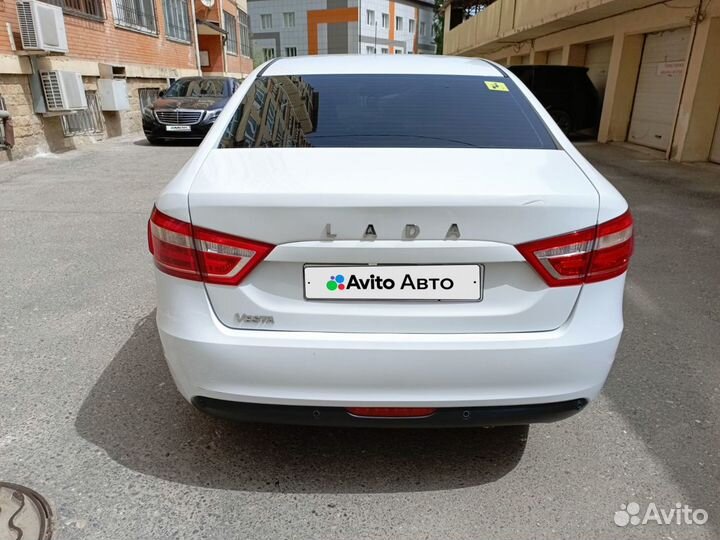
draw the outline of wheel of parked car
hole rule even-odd
[[[571,115],[568,112],[560,110],[550,110],[550,114],[562,131],[566,134],[572,133],[573,129],[573,123]]]

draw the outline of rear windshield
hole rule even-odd
[[[529,103],[512,81],[503,77],[406,75],[374,75],[321,75],[261,77],[255,81],[230,123],[220,144],[221,148],[244,147],[395,147],[556,149],[555,145],[548,131]]]

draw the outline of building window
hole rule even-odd
[[[261,25],[262,29],[271,29],[272,27],[272,14],[261,14]]]
[[[61,7],[62,7],[65,14],[77,16],[99,20],[103,20],[105,17],[102,0],[43,0],[47,3]]]
[[[154,4],[154,0],[114,0],[115,21],[117,25],[128,28],[150,33],[157,34],[157,24]]]
[[[381,24],[382,28],[388,28],[389,26],[389,14],[385,13],[382,13],[381,18]]]
[[[398,31],[402,31],[403,29],[403,18],[398,16],[396,16],[395,21],[395,30]]]
[[[190,43],[191,39],[188,12],[188,0],[163,0],[163,5],[166,35],[170,38],[185,42]]]
[[[408,22],[408,32],[412,34],[413,33],[415,32],[415,20],[413,19],[409,19]]]
[[[290,57],[298,56],[297,55],[297,47],[286,47],[285,50],[285,56]]]
[[[262,51],[263,51],[263,55],[264,61],[267,61],[272,59],[276,57],[275,49],[273,48],[263,48]]]
[[[227,32],[225,43],[225,49],[227,53],[234,55],[238,54],[237,25],[235,16],[223,10],[224,28]]]
[[[266,94],[265,90],[258,85],[256,88],[255,93],[253,104],[257,111],[262,110],[265,100]],[[274,54],[274,49],[270,49]],[[263,49],[264,52],[269,49]]]
[[[376,48],[373,46],[367,46],[366,49],[367,54],[376,54]]]
[[[376,25],[375,24],[375,11],[373,10],[367,10],[366,13],[366,17],[367,25],[372,26]]]
[[[138,95],[140,107],[141,112],[152,105],[159,95],[160,88],[139,88],[138,91]]]
[[[403,54],[404,52],[404,50],[403,49],[399,47],[395,47],[393,53],[396,54]]]
[[[385,47],[382,47],[381,50],[381,54],[389,54],[389,49]]]
[[[271,101],[266,116],[266,125],[268,133],[272,135],[274,129],[276,117],[277,109],[275,103]]]
[[[425,36],[426,34],[426,23],[421,21],[419,24],[419,32],[420,36]]]
[[[283,13],[283,17],[284,27],[286,28],[290,28],[295,27],[295,13],[293,12],[285,12]]]
[[[252,57],[251,50],[250,40],[249,33],[249,21],[247,13],[239,9],[238,15],[239,17],[241,54],[248,57]]]
[[[258,125],[254,118],[250,117],[249,116],[244,134],[244,145],[248,147],[252,147],[255,143]]]
[[[85,91],[88,108],[76,112],[72,114],[66,114],[61,117],[61,121],[63,132],[66,137],[77,135],[85,135],[103,133],[104,127],[103,116],[98,103],[97,96],[95,91]]]

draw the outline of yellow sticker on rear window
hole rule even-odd
[[[484,81],[488,89],[494,91],[509,92],[509,90],[505,83],[501,82],[489,81]]]

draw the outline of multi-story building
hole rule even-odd
[[[468,3],[463,0],[450,0],[445,4],[444,53],[488,58],[506,64],[551,64],[585,66],[603,101],[598,133],[599,142],[624,141],[664,151],[667,158],[680,161],[720,161],[720,3],[706,0],[683,2],[671,0],[497,0],[468,18]]]
[[[253,70],[246,0],[46,0],[63,10],[55,9],[56,19],[52,27],[59,36],[66,35],[67,46],[62,53],[22,49],[21,26],[15,1],[6,1],[0,9],[0,108],[0,117],[10,115],[14,136],[14,147],[2,147],[4,131],[0,124],[0,159],[15,159],[40,153],[69,149],[97,139],[142,131],[141,112],[169,82],[178,77],[204,74],[221,74],[241,78]],[[82,76],[79,92],[85,95],[87,106],[73,111],[49,111],[41,80],[41,73],[50,71],[68,72]],[[119,107],[102,101],[103,89],[109,86],[126,95]],[[21,0],[20,18],[31,16],[28,0]]]
[[[257,62],[280,56],[327,54],[434,54],[433,0],[249,0],[253,50]]]

